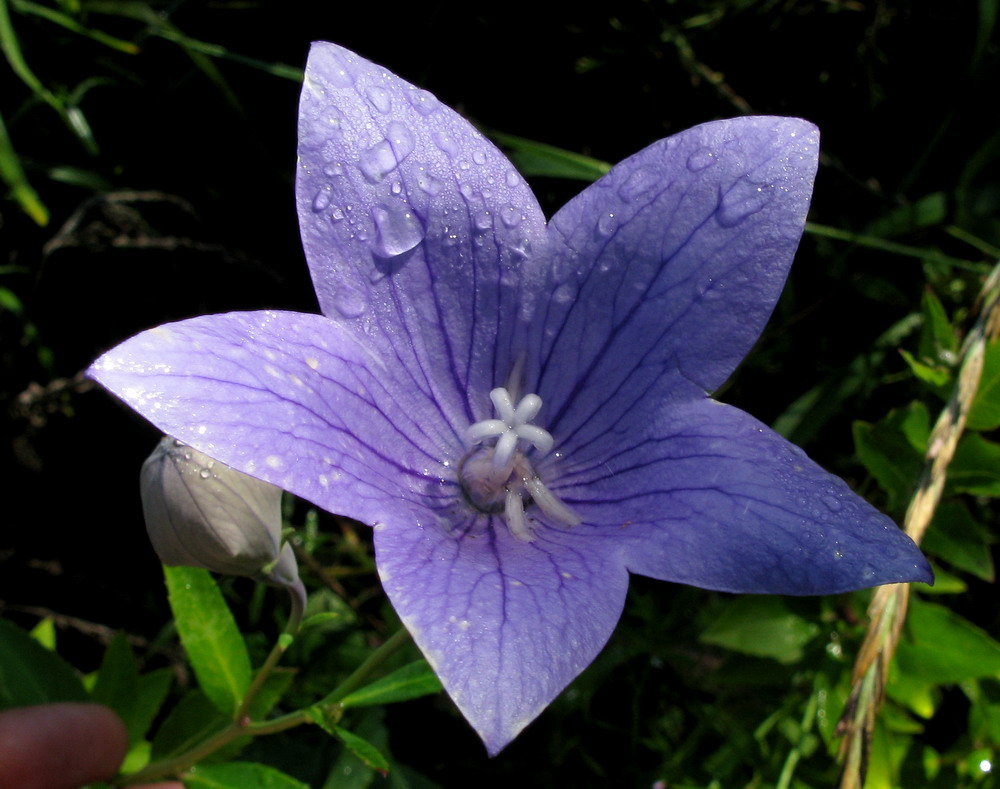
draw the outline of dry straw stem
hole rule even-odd
[[[852,691],[837,729],[842,736],[840,758],[844,765],[840,789],[860,789],[864,784],[876,715],[884,697],[889,666],[895,651],[906,615],[910,586],[906,584],[889,584],[876,589],[868,611],[869,624],[852,673]],[[1000,263],[986,279],[979,297],[980,315],[963,344],[961,368],[949,401],[941,413],[931,433],[923,472],[904,519],[905,532],[919,545],[939,503],[947,475],[947,469],[953,457],[980,382],[987,343],[995,341],[1000,329]]]

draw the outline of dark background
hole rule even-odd
[[[317,310],[298,239],[292,192],[298,83],[229,57],[208,57],[209,70],[163,31],[212,44],[261,64],[303,67],[310,40],[334,40],[433,92],[478,125],[615,162],[659,138],[706,120],[748,113],[802,115],[821,127],[824,154],[811,221],[862,234],[888,213],[940,192],[946,220],[926,229],[912,222],[901,240],[965,258],[978,255],[941,229],[952,222],[998,244],[998,224],[997,48],[983,14],[989,3],[825,2],[619,2],[584,10],[576,3],[473,3],[191,2],[95,5],[80,17],[92,27],[140,45],[139,54],[122,54],[11,6],[12,23],[27,63],[50,90],[83,93],[79,101],[99,150],[89,153],[51,110],[0,65],[0,110],[27,175],[52,214],[47,227],[35,225],[11,200],[0,202],[0,286],[16,296],[19,309],[0,309],[0,488],[7,503],[0,522],[0,613],[29,628],[45,612],[59,623],[61,652],[83,671],[95,669],[108,634],[121,628],[136,637],[139,654],[156,664],[166,611],[161,575],[143,529],[136,485],[139,466],[158,438],[151,426],[76,376],[99,353],[143,328],[197,314],[266,307]],[[637,579],[626,617],[605,658],[498,760],[488,762],[476,738],[443,699],[389,710],[390,751],[409,768],[446,786],[520,784],[646,785],[686,757],[685,775],[712,775],[696,756],[649,734],[650,721],[679,715],[664,731],[703,726],[711,700],[699,678],[713,667],[696,642],[691,619],[708,594]],[[844,369],[916,305],[929,282],[949,307],[968,302],[973,273],[941,274],[915,260],[807,234],[782,301],[758,348],[720,396],[771,423],[801,394]],[[903,363],[891,353],[867,384],[796,436],[810,454],[863,490],[873,490],[852,455],[850,421],[876,418],[907,396],[893,380]],[[308,737],[258,746],[313,782],[336,752]],[[376,638],[388,615],[370,573],[350,582],[368,638]],[[548,214],[584,185],[578,181],[531,179]],[[323,515],[321,528],[368,536]],[[237,581],[234,596],[253,597],[252,588]]]

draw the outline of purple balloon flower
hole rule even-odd
[[[730,592],[825,594],[890,582],[932,579],[927,561],[895,525],[765,425],[705,394],[721,385],[757,339],[776,302],[801,234],[817,162],[818,132],[799,118],[751,117],[709,123],[657,142],[617,166],[546,221],[529,187],[495,146],[433,96],[339,46],[318,42],[310,54],[300,106],[297,198],[303,242],[323,315],[255,311],[200,317],[143,332],[98,359],[89,373],[163,430],[230,466],[280,486],[334,512],[372,524],[380,578],[399,615],[459,708],[495,755],[596,657],[620,617],[630,572]]]

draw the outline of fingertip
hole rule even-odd
[[[56,703],[8,710],[0,713],[0,776],[2,785],[11,789],[76,789],[91,782],[109,779],[115,775],[127,751],[128,737],[123,721],[110,709],[97,704],[79,703]]]

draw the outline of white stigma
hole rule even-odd
[[[483,420],[470,426],[466,432],[466,440],[473,446],[496,437],[495,446],[473,449],[459,465],[459,477],[466,498],[475,508],[484,513],[502,512],[511,535],[528,543],[534,539],[532,520],[525,513],[525,503],[533,503],[553,522],[567,526],[576,526],[582,521],[572,510],[544,485],[519,447],[522,440],[544,455],[552,449],[554,441],[550,433],[531,423],[542,407],[542,399],[535,394],[524,395],[515,407],[508,388],[499,387],[489,393],[499,418]]]
[[[547,431],[529,423],[536,417],[542,406],[542,399],[535,394],[525,395],[515,408],[508,390],[499,386],[489,393],[499,418],[480,421],[469,427],[466,433],[466,440],[473,445],[494,437],[498,437],[493,456],[493,463],[498,468],[504,468],[510,463],[520,440],[527,441],[543,454],[547,453],[553,446],[553,438]]]

